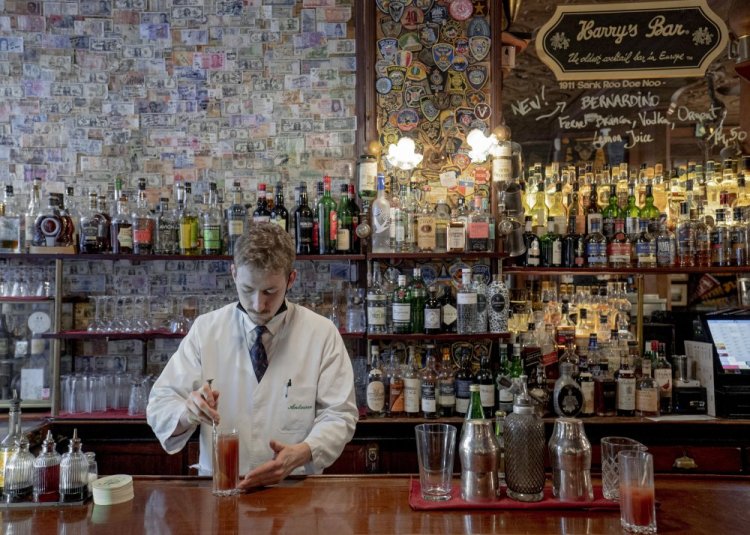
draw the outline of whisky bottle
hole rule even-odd
[[[125,194],[121,194],[118,201],[118,207],[117,212],[112,219],[111,226],[112,252],[115,254],[133,254],[133,244],[132,221],[128,206],[128,199]]]
[[[433,252],[442,253],[447,252],[448,233],[450,222],[450,209],[445,200],[445,199],[440,198],[435,206],[434,215],[435,247]]]
[[[404,384],[404,406],[406,417],[417,417],[420,415],[421,401],[421,380],[416,359],[415,348],[412,344],[409,348],[409,356],[406,368],[403,374]]]
[[[471,397],[470,387],[473,383],[474,378],[471,366],[470,355],[468,349],[462,349],[459,368],[455,375],[456,395],[456,413],[460,416],[465,416],[468,410]]]
[[[385,388],[383,380],[383,372],[379,349],[378,345],[372,345],[370,369],[368,373],[366,393],[367,415],[371,417],[381,417],[385,415]]]
[[[136,207],[131,216],[133,240],[133,254],[146,255],[153,253],[153,247],[155,231],[155,220],[150,211],[148,205],[148,200],[146,196],[146,179],[141,177],[138,181],[138,192],[136,202]]]
[[[480,360],[480,367],[475,376],[474,381],[479,386],[481,407],[485,418],[492,418],[496,407],[496,395],[495,397],[496,387],[494,377],[489,366],[489,355],[484,355]]]
[[[207,255],[218,255],[222,253],[223,240],[222,235],[223,224],[221,211],[218,205],[218,199],[217,186],[215,182],[209,182],[209,190],[208,205],[201,215],[201,234],[203,239],[202,254]]]
[[[0,253],[21,253],[24,235],[23,224],[23,219],[16,209],[13,191],[13,186],[9,184],[5,188],[5,196],[2,203],[0,203]]]
[[[297,254],[305,255],[306,254],[312,254],[316,250],[313,248],[314,214],[308,203],[307,186],[302,182],[299,187],[299,205],[295,211],[294,215],[295,227],[295,238]]]
[[[79,251],[83,254],[94,254],[102,252],[102,245],[99,238],[99,221],[97,217],[97,196],[96,192],[89,192],[89,203],[87,207],[81,210],[80,214],[79,233],[80,242],[79,243]]]
[[[449,347],[442,347],[442,359],[440,369],[438,376],[438,413],[440,417],[450,417],[454,415],[456,402],[456,394],[455,373],[452,361],[451,360]]]
[[[284,204],[283,184],[279,182],[275,187],[275,200],[273,208],[270,211],[270,221],[278,225],[287,232],[289,231],[289,214]]]
[[[178,215],[176,210],[171,210],[169,206],[169,199],[166,197],[162,197],[158,206],[156,217],[156,233],[154,247],[155,254],[162,254],[166,255],[177,254],[179,250],[179,230]]]
[[[242,201],[242,191],[239,181],[233,181],[231,203],[226,210],[225,218],[226,224],[225,232],[226,242],[226,251],[228,255],[233,255],[236,243],[240,236],[244,233],[247,219],[247,210]],[[297,241],[297,254],[308,254],[310,252],[302,253],[299,249],[299,241]]]
[[[397,334],[407,334],[412,332],[411,297],[411,293],[407,284],[405,275],[398,275],[398,287],[394,290],[392,300],[393,332]]]
[[[392,417],[399,417],[404,415],[405,407],[404,379],[401,369],[401,364],[395,351],[391,351],[391,353],[387,375],[387,381],[388,385],[387,389],[388,399],[388,415]]]

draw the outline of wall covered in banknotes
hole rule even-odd
[[[36,2],[0,0],[0,181],[14,183],[21,194],[34,177],[41,177],[48,189],[62,183],[106,191],[120,175],[128,189],[133,189],[139,177],[147,177],[149,190],[167,192],[180,180],[197,182],[192,191],[201,194],[209,180],[228,186],[239,179],[246,193],[255,191],[256,183],[285,181],[289,187],[300,179],[311,182],[327,174],[342,180],[352,179],[357,121],[355,110],[356,54],[354,35],[354,0],[89,0]]]

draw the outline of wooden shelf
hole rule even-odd
[[[25,296],[19,297],[8,297],[0,296],[0,302],[7,303],[29,303],[50,302],[54,302],[54,297]]]
[[[455,333],[423,334],[407,334],[385,333],[380,334],[376,333],[369,333],[365,336],[369,340],[378,340],[401,341],[409,340],[418,341],[428,341],[432,340],[439,341],[479,340],[483,339],[502,338],[509,338],[511,334],[507,332],[501,333],[488,333],[459,334]]]
[[[443,258],[465,258],[469,259],[480,258],[488,258],[493,259],[504,258],[506,255],[495,252],[464,252],[450,253],[420,252],[416,253],[396,252],[390,252],[386,253],[368,253],[366,256],[368,260],[375,259],[413,260]]]
[[[679,274],[723,274],[750,273],[750,266],[706,267],[672,267],[640,268],[636,267],[616,268],[611,267],[603,268],[581,267],[577,268],[553,267],[503,266],[503,273],[553,275],[566,274],[579,275],[638,274],[652,274],[656,275]]]
[[[44,333],[41,338],[72,340],[141,340],[164,339],[180,339],[184,337],[184,334],[165,331],[152,331],[139,333],[119,332],[98,332],[76,331],[63,331],[56,333]]]

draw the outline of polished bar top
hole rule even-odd
[[[621,533],[618,511],[445,511],[420,512],[411,510],[408,504],[410,476],[315,476],[288,480],[277,486],[230,498],[216,498],[211,493],[211,480],[206,478],[135,478],[135,499],[124,504],[105,507],[91,504],[50,508],[0,510],[4,533],[115,533],[198,534],[221,533],[282,533],[313,535],[432,533],[447,534],[479,533],[588,534]],[[750,523],[750,477],[657,476],[656,485],[658,532],[663,533],[697,534],[702,533],[745,534]]]

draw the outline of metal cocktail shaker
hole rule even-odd
[[[546,441],[543,421],[537,414],[534,402],[526,391],[526,377],[522,376],[519,382],[521,386],[521,393],[516,396],[514,402],[513,413],[508,415],[505,420],[504,430],[505,452],[505,472],[508,496],[513,499],[526,502],[542,501],[544,495],[543,491],[545,482],[544,459]]]
[[[472,502],[482,502],[496,499],[499,490],[498,475],[498,464],[500,453],[500,449],[494,432],[492,420],[474,419],[464,421],[459,448],[459,453],[462,467],[461,478],[461,499]]]
[[[590,471],[591,463],[591,445],[585,433],[582,421],[574,418],[557,418],[555,423],[548,447],[552,467],[553,495],[564,501],[592,501],[594,497]]]

